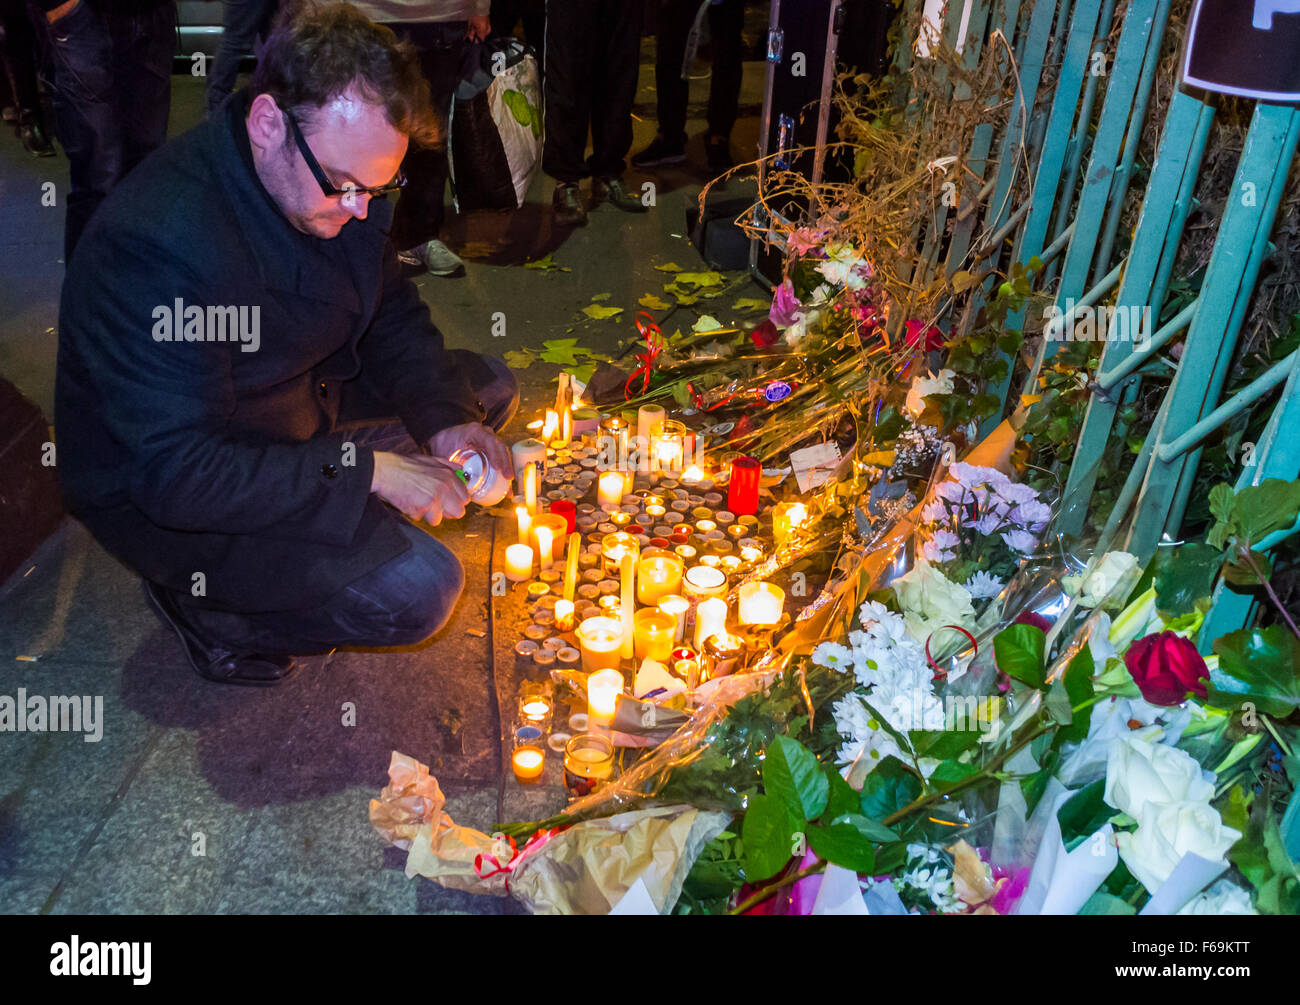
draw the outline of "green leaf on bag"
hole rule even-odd
[[[1212,651],[1220,657],[1218,667],[1212,671],[1207,689],[1209,701],[1218,707],[1236,709],[1249,700],[1263,713],[1283,718],[1300,706],[1300,641],[1283,625],[1273,625],[1266,628],[1241,629],[1215,640]]]
[[[785,805],[776,797],[759,794],[750,799],[742,825],[743,858],[746,881],[753,882],[766,879],[776,874],[791,859],[795,844],[794,835],[798,828]]]
[[[860,808],[863,815],[871,819],[882,820],[906,806],[919,797],[922,791],[921,781],[898,758],[891,756],[884,759],[867,775],[860,793]]]
[[[623,312],[623,308],[613,307],[604,307],[597,304],[592,304],[582,308],[582,313],[595,320],[602,320],[612,318]]]
[[[1116,814],[1103,800],[1105,780],[1100,779],[1074,793],[1057,811],[1062,840],[1068,850],[1072,850],[1089,838]]]
[[[638,299],[638,304],[650,310],[667,310],[673,305],[668,302],[663,300],[653,294],[647,294]]]
[[[1044,658],[1046,635],[1041,628],[1033,625],[1015,624],[998,633],[994,640],[995,659],[998,669],[1014,679],[1038,689],[1044,688]]]
[[[807,835],[809,846],[820,858],[858,873],[871,873],[875,867],[875,853],[872,841],[854,821],[872,823],[864,817],[849,815],[828,826],[814,824],[808,828]]]
[[[518,90],[507,89],[502,92],[502,101],[511,114],[520,125],[531,126],[533,119],[533,110],[524,94]]]
[[[1197,601],[1211,594],[1214,577],[1222,562],[1221,550],[1199,542],[1186,542],[1175,548],[1158,548],[1152,562],[1153,582],[1156,589],[1157,609],[1164,620],[1194,612]]]
[[[779,734],[767,748],[762,767],[762,777],[766,793],[780,800],[799,822],[819,817],[826,808],[829,791],[829,782],[815,756],[797,741]]]

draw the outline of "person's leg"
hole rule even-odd
[[[689,92],[689,82],[682,79],[682,64],[690,27],[699,5],[697,0],[660,0],[657,13],[656,58],[656,85],[658,132],[668,144],[675,148],[683,148],[686,140],[685,130]]]
[[[224,0],[222,37],[215,64],[208,76],[206,91],[206,113],[211,117],[233,91],[236,84],[241,60],[244,55],[252,52],[256,39],[266,20],[266,8],[275,6],[273,0]]]
[[[55,151],[47,135],[39,90],[35,58],[37,41],[34,30],[26,10],[24,0],[0,0],[0,25],[4,32],[3,52],[6,75],[14,99],[17,132],[25,150],[36,156],[55,156]]]
[[[44,51],[44,70],[53,100],[58,138],[70,162],[70,187],[65,200],[64,261],[68,262],[89,219],[121,175],[122,146],[120,128],[116,115],[112,71],[112,41],[106,21],[83,1],[53,24],[49,24],[38,6],[29,7]]]
[[[711,5],[709,9],[713,54],[708,110],[708,131],[710,136],[729,138],[737,117],[738,105],[743,73],[743,46],[744,0],[723,0],[718,4]]]
[[[129,172],[146,156],[166,143],[171,91],[171,66],[176,44],[175,33],[177,13],[174,0],[165,0],[134,15],[116,15],[114,21],[114,83],[122,140],[121,173],[118,180]]]
[[[596,178],[619,178],[623,174],[633,135],[631,117],[638,77],[643,5],[622,0],[600,0],[597,13],[598,29],[594,44],[596,63],[591,111],[593,154],[589,164],[590,173]],[[558,32],[551,31],[552,40]]]
[[[601,0],[551,0],[546,7],[546,57],[544,87],[545,115],[545,135],[543,153],[543,171],[561,184],[575,184],[588,174],[584,156],[591,116],[595,50],[606,43],[596,32],[596,19]]]
[[[458,349],[451,351],[457,362],[467,375],[472,389],[477,393],[479,402],[486,414],[485,424],[498,431],[505,427],[518,410],[519,400],[519,380],[501,358]]]

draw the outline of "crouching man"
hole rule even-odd
[[[177,632],[196,671],[210,680],[257,686],[273,685],[294,671],[293,655],[341,646],[386,646],[419,643],[446,623],[464,583],[457,556],[414,523],[462,517],[468,496],[448,456],[463,445],[478,448],[499,471],[511,471],[510,453],[496,435],[518,406],[518,383],[502,361],[446,347],[411,281],[402,279],[387,230],[407,143],[436,143],[440,130],[415,53],[347,4],[309,8],[271,34],[249,88],[233,96],[220,115],[168,144],[135,169],[100,207],[74,253],[63,290],[56,402],[59,465],[67,506],[112,554],[143,577],[146,596],[158,615]]]

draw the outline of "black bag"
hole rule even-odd
[[[690,203],[686,211],[687,231],[693,244],[710,267],[725,270],[745,269],[749,266],[750,239],[734,221],[749,209],[754,201],[753,197],[735,197],[708,200],[701,215],[698,201]]]

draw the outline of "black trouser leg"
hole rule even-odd
[[[6,75],[21,124],[29,117],[34,116],[36,124],[42,124],[39,90],[35,59],[37,39],[23,0],[0,0],[0,26],[4,31],[3,53]]]
[[[166,143],[171,91],[171,66],[176,44],[175,31],[177,12],[174,2],[166,2],[138,15],[116,17],[113,24],[115,97],[122,145],[121,179],[150,153]]]
[[[604,0],[599,7],[599,34],[596,52],[595,92],[592,97],[591,122],[593,153],[589,166],[591,175],[599,177],[620,177],[623,173],[633,137],[631,114],[638,80],[641,30],[643,21],[643,4],[624,0]]]
[[[584,156],[591,119],[595,56],[596,49],[605,43],[598,36],[597,14],[602,0],[548,0],[546,11],[546,57],[544,83],[545,119],[545,135],[543,153],[543,171],[561,183],[575,183],[589,174]]]
[[[729,137],[736,120],[743,73],[743,42],[744,0],[724,0],[719,4],[709,6],[709,14],[713,54],[708,110],[708,130],[710,135]]]
[[[658,131],[668,142],[680,147],[685,145],[686,138],[685,129],[689,91],[688,81],[682,79],[682,65],[690,28],[699,5],[699,0],[660,0],[657,14],[656,59],[656,83]]]

